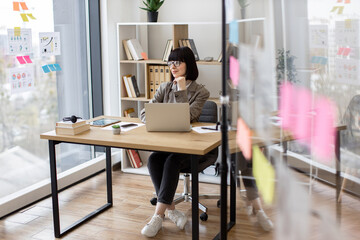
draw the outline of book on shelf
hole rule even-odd
[[[85,123],[85,124],[79,126],[73,127],[66,127],[56,126],[55,130],[56,132],[56,134],[65,135],[74,135],[79,134],[86,131],[90,130],[90,124]]]
[[[133,98],[137,97],[135,92],[135,88],[133,84],[132,79],[131,80],[132,75],[127,75],[127,79],[130,90],[132,97],[135,97]]]
[[[130,151],[127,149],[125,150],[127,155],[132,168],[135,168],[133,164],[133,161],[131,159]]]
[[[127,150],[130,162],[133,168],[140,168],[143,164],[138,151],[133,149],[129,149]]]
[[[136,78],[133,74],[131,77],[132,86],[134,87],[135,96],[137,97],[140,97],[140,93]]]
[[[155,94],[160,84],[160,67],[159,65],[155,65],[154,68],[154,80],[155,82],[154,91],[155,89],[154,94]]]
[[[56,123],[56,127],[59,127],[72,128],[80,126],[86,124],[86,120],[81,119],[79,120],[78,120],[74,123],[73,123],[70,121],[61,121]]]
[[[129,109],[125,109],[124,112],[124,116],[127,117],[136,117],[135,109],[133,108],[127,108]]]
[[[190,47],[194,54],[196,62],[197,61],[201,60],[200,59],[199,55],[197,50],[193,39],[187,39],[187,43],[189,43]]]
[[[134,60],[143,60],[146,55],[146,52],[144,55],[144,51],[142,47],[137,39],[130,39],[126,41],[131,54]]]
[[[154,69],[154,65],[149,65],[148,68],[148,78],[149,94],[149,98],[152,99],[154,95],[155,90],[155,86]]]
[[[164,81],[165,83],[165,67],[164,65],[160,65],[159,67],[159,71],[160,81],[159,81],[161,85]]]
[[[125,75],[123,77],[123,81],[125,86],[126,92],[128,97],[133,97],[131,92],[129,84],[128,77],[129,76],[131,77],[131,75]]]
[[[173,47],[173,40],[171,39],[170,38],[167,42],[167,43],[164,53],[163,57],[163,61],[166,61],[164,62],[168,61],[168,58],[170,54]]]
[[[127,59],[129,60],[133,60],[133,58],[128,47],[127,40],[122,40],[123,45]]]

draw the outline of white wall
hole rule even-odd
[[[101,0],[101,19],[103,78],[104,110],[104,114],[109,115],[120,115],[119,108],[119,95],[117,85],[111,84],[117,82],[118,77],[116,23],[121,22],[146,22],[146,12],[138,8],[143,5],[142,0]],[[158,22],[221,22],[221,0],[184,0],[180,1],[166,0],[161,8],[160,7]],[[221,51],[221,24],[205,28],[194,26],[189,28],[189,37],[194,39],[201,59],[208,56],[217,58]],[[212,97],[218,97],[221,86],[221,65],[217,66],[199,66],[200,75],[198,81],[206,85],[210,92]],[[248,8],[248,17],[264,17],[264,11],[267,9],[266,0],[253,0]],[[236,0],[234,0],[234,15],[238,20],[240,17],[240,9]]]

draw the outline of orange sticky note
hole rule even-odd
[[[237,122],[237,129],[236,140],[237,144],[242,152],[244,156],[247,160],[250,160],[252,155],[252,151],[251,146],[252,145],[251,138],[251,131],[244,121],[243,119],[239,118]]]
[[[20,4],[23,10],[28,10],[28,8],[25,2],[20,2]]]
[[[347,4],[351,3],[351,0],[345,0],[345,4]]]
[[[24,22],[29,22],[29,21],[26,14],[22,13],[20,14],[23,21]]]
[[[31,19],[36,20],[36,18],[30,13],[26,15],[29,16]]]
[[[141,52],[141,56],[142,56],[144,60],[148,60],[148,57],[146,53],[145,52]]]
[[[19,27],[14,27],[14,36],[21,36],[21,28]]]
[[[19,4],[19,2],[13,2],[13,11],[20,11]]]

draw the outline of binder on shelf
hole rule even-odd
[[[159,68],[160,83],[160,85],[165,82],[165,67],[164,65],[160,65]]]
[[[123,39],[125,40],[122,40],[123,45],[125,52],[126,55],[128,60],[133,60],[133,58],[128,47],[127,40]]]
[[[127,79],[130,89],[131,94],[134,99],[136,96],[135,90],[131,77],[133,76],[131,75],[127,75]]]
[[[143,164],[139,154],[137,150],[131,149],[128,150],[130,155],[130,160],[133,164],[134,168],[140,168]]]
[[[75,127],[64,127],[56,126],[55,130],[56,132],[56,134],[65,135],[74,135],[90,130],[90,124],[86,124],[88,123]]]
[[[137,82],[136,78],[133,74],[131,77],[132,85],[133,85],[136,97],[140,97],[140,93]]]
[[[123,77],[123,81],[125,86],[126,92],[128,97],[133,97],[131,93],[131,92],[128,80],[127,79],[128,76],[132,76],[130,75],[124,75]]]
[[[132,168],[135,168],[132,160],[131,159],[130,151],[127,149],[125,150],[128,156],[128,158]]]
[[[146,54],[143,50],[143,49],[138,40],[136,39],[130,39],[126,41],[131,54],[134,60],[140,60],[144,59],[144,52],[146,56]]]
[[[154,68],[154,73],[155,85],[154,89],[155,88],[154,94],[155,94],[157,90],[160,85],[160,73],[159,69],[160,71],[159,67],[160,67],[159,65],[155,65]]]
[[[148,75],[149,97],[151,99],[153,98],[155,90],[155,86],[154,71],[154,65],[149,65],[148,68],[149,73]]]
[[[196,62],[197,61],[201,60],[200,59],[199,55],[197,50],[193,39],[187,39],[187,42],[189,42],[190,47],[194,54]]]
[[[170,82],[171,80],[171,74],[170,67],[169,66],[165,66],[165,82]]]

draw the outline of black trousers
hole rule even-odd
[[[147,165],[157,196],[157,201],[168,205],[172,204],[178,183],[179,179],[179,174],[182,169],[186,169],[191,168],[191,155],[185,154],[162,152],[153,152],[149,157]],[[198,156],[193,155],[192,158],[197,158]]]

